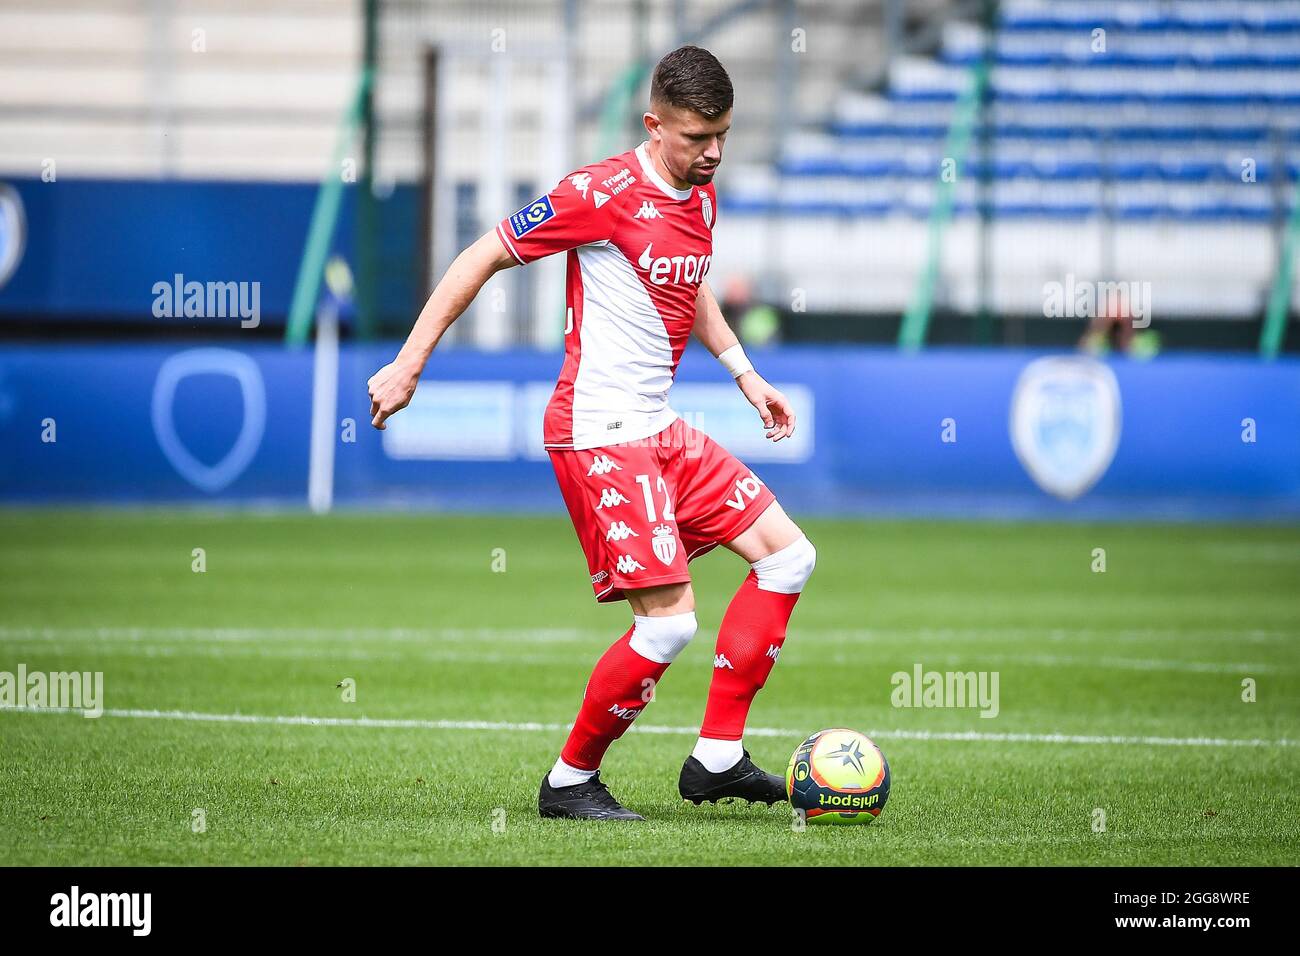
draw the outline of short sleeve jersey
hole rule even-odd
[[[697,294],[711,264],[716,197],[713,185],[676,189],[656,171],[645,142],[635,149],[585,167],[564,178],[553,190],[500,222],[496,231],[508,250],[522,265],[563,250],[567,253],[565,359],[544,417],[544,444],[547,449],[586,449],[650,437],[678,418],[668,404],[668,392],[694,323]]]

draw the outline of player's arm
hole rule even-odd
[[[754,370],[736,336],[727,323],[709,285],[702,281],[697,297],[694,333],[699,340],[732,374],[745,397],[757,409],[765,427],[769,429],[766,436],[775,442],[794,434],[796,416],[787,398]]]
[[[395,360],[375,373],[368,381],[373,427],[383,430],[386,419],[409,404],[426,363],[445,331],[466,309],[489,278],[500,270],[515,265],[517,261],[505,247],[494,229],[483,235],[456,258],[431,294]]]

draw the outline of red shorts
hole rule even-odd
[[[601,603],[622,600],[624,590],[690,581],[686,562],[743,533],[776,498],[756,474],[703,433],[678,418],[658,434],[645,439],[586,450],[551,450],[549,455],[587,562],[596,599]]]

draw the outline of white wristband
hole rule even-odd
[[[748,371],[752,371],[754,367],[745,354],[742,345],[738,343],[722,352],[717,356],[718,360],[732,375],[734,379]]]

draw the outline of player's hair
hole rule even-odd
[[[659,62],[654,71],[651,86],[650,101],[652,106],[663,104],[690,110],[708,119],[714,119],[731,109],[734,101],[734,90],[728,73],[719,61],[709,51],[693,45],[685,45],[666,54]]]

